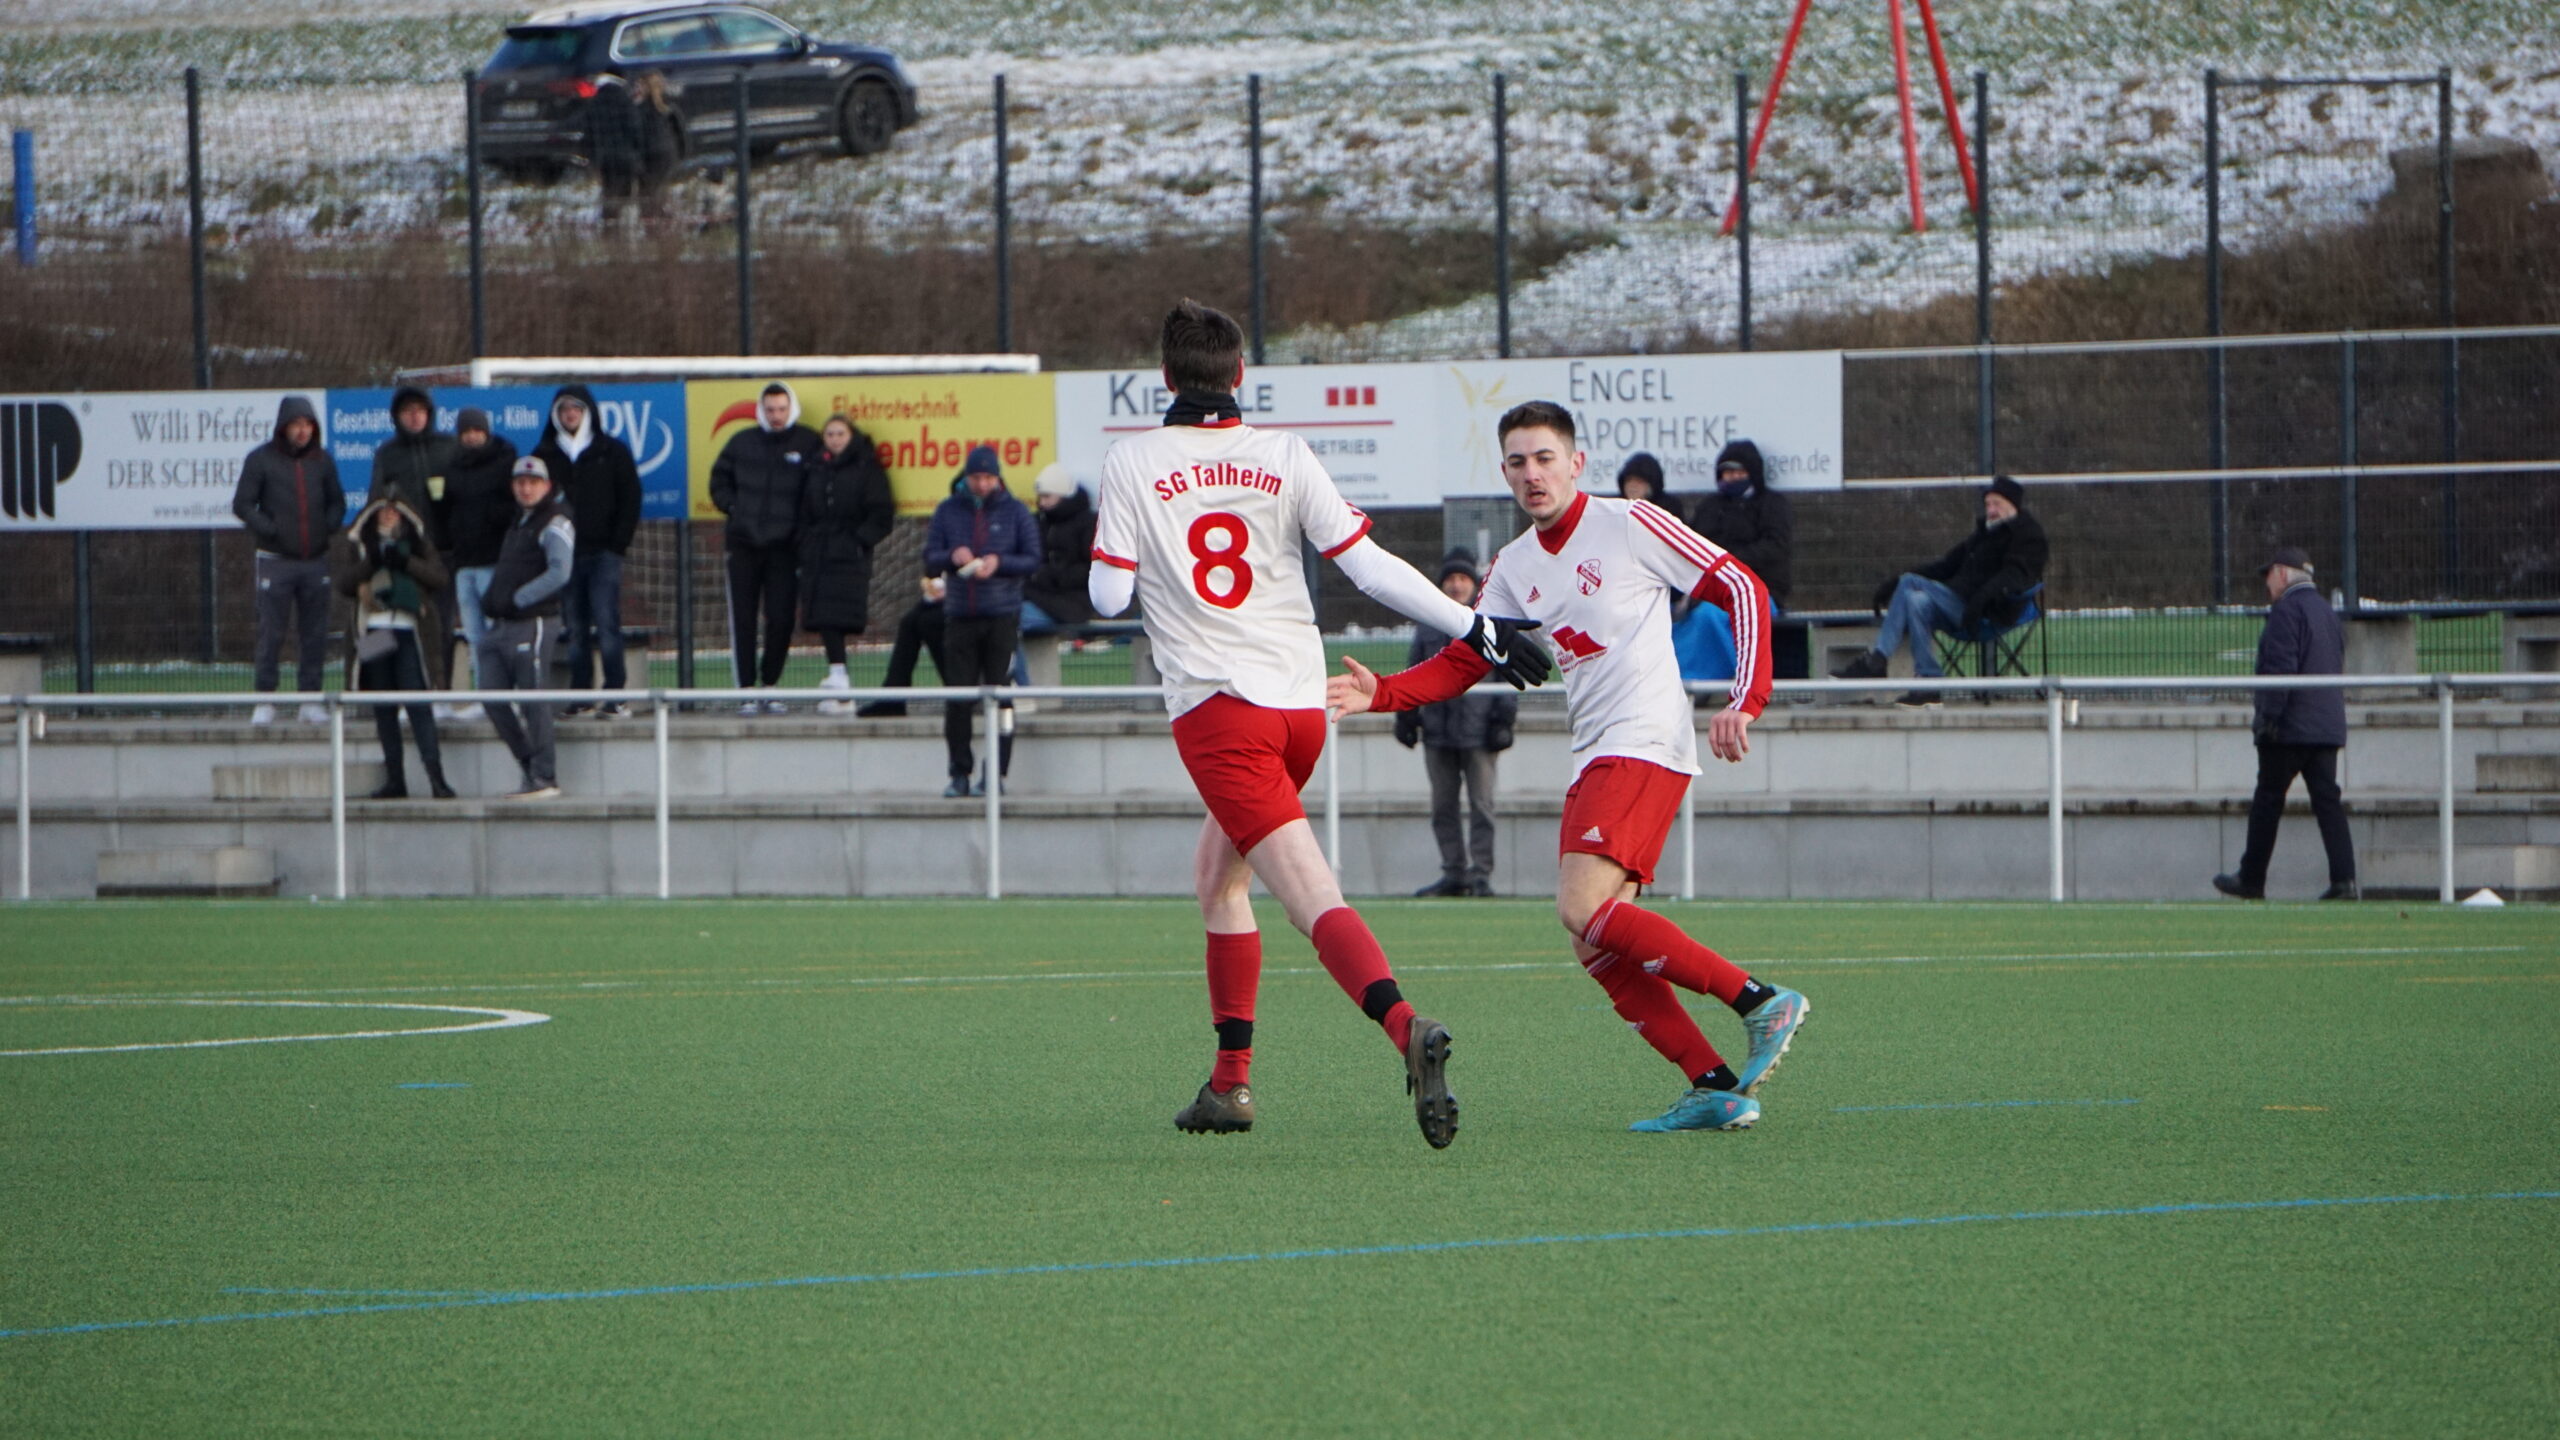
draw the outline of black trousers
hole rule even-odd
[[[2303,778],[2327,855],[2331,884],[2344,884],[2357,878],[2351,834],[2335,772],[2340,747],[2279,744],[2261,741],[2258,746],[2259,774],[2251,805],[2246,843],[2237,876],[2245,887],[2263,889],[2287,795],[2296,776]]]
[[[944,618],[942,654],[938,659],[944,685],[955,687],[1010,684],[1012,658],[1018,644],[1019,612],[998,615]],[[973,716],[979,707],[977,701],[954,701],[946,703],[945,732],[951,777],[967,782],[977,767],[971,743]],[[1008,774],[1013,736],[1004,733],[998,741],[998,775]]]
[[[732,541],[727,551],[730,619],[736,684],[741,688],[777,685],[783,673],[797,616],[797,551],[794,545],[755,546]],[[760,665],[756,651],[757,618],[760,610],[763,622],[763,647]]]
[[[395,629],[384,632],[395,636],[396,648],[382,658],[362,661],[359,667],[359,687],[367,691],[424,691],[429,689],[419,637],[414,630]],[[386,704],[372,706],[387,779],[395,785],[405,785],[404,761],[400,733],[400,707]],[[428,777],[434,782],[443,782],[439,737],[431,705],[422,703],[406,706],[411,730]]]

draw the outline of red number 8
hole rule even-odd
[[[1197,517],[1188,530],[1188,547],[1197,560],[1192,572],[1195,590],[1205,602],[1230,611],[1242,605],[1252,589],[1254,575],[1244,558],[1250,537],[1240,516],[1225,512],[1210,512]],[[1232,582],[1224,595],[1211,590],[1210,577],[1219,570],[1229,573]],[[1223,530],[1227,538],[1222,545],[1212,547],[1211,536]]]

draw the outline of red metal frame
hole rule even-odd
[[[1908,201],[1914,231],[1927,229],[1922,195],[1917,126],[1910,78],[1908,45],[1902,0],[1886,0],[1890,23]],[[1980,199],[1977,171],[1964,128],[1932,0],[1915,0],[1928,48],[1944,115],[1966,191],[1968,208],[1979,211]],[[1797,0],[1782,46],[1753,127],[1743,165],[1746,175],[1754,173],[1813,0]],[[1738,185],[1727,206],[1719,233],[1732,235],[1738,219]],[[1987,141],[1987,137],[1974,137],[1977,144]]]

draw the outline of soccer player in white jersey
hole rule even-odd
[[[1768,699],[1770,670],[1766,591],[1747,567],[1653,504],[1580,493],[1584,461],[1569,411],[1534,400],[1506,412],[1499,425],[1506,481],[1534,527],[1501,549],[1477,602],[1481,615],[1520,617],[1543,625],[1566,684],[1576,774],[1567,794],[1561,831],[1558,912],[1581,962],[1618,1011],[1691,1085],[1667,1113],[1632,1125],[1637,1131],[1743,1130],[1760,1116],[1753,1093],[1780,1060],[1810,1007],[1794,990],[1764,984],[1634,901],[1655,865],[1697,767],[1693,707],[1681,685],[1668,616],[1671,600],[1684,595],[1717,603],[1731,616],[1737,663],[1729,701],[1709,722],[1709,746],[1719,758],[1738,762],[1749,749],[1748,730]],[[1328,704],[1339,714],[1407,709],[1463,692],[1488,672],[1474,653],[1455,645],[1410,670],[1379,678],[1354,661],[1328,685]],[[1716,996],[1742,1016],[1751,1049],[1739,1074],[1727,1065],[1677,998],[1673,986]]]
[[[1431,581],[1368,539],[1369,518],[1346,502],[1302,438],[1245,426],[1233,395],[1243,376],[1243,332],[1229,316],[1187,300],[1167,314],[1162,339],[1164,379],[1176,396],[1161,427],[1117,442],[1103,460],[1089,595],[1101,616],[1118,615],[1139,597],[1180,755],[1210,811],[1195,857],[1194,881],[1207,932],[1206,970],[1218,1050],[1210,1079],[1174,1122],[1192,1134],[1247,1131],[1255,1115],[1248,1078],[1262,946],[1247,887],[1257,875],[1315,947],[1323,967],[1403,1054],[1420,1129],[1434,1149],[1451,1143],[1458,1107],[1446,1086],[1449,1031],[1404,1001],[1382,948],[1357,912],[1347,906],[1297,798],[1319,758],[1326,734],[1324,654],[1301,556],[1310,543],[1368,594],[1409,617],[1461,637],[1482,666],[1518,687],[1541,682],[1551,667],[1542,651],[1444,595]]]

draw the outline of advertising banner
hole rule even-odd
[[[603,430],[632,449],[642,485],[644,519],[680,519],[685,513],[687,438],[684,386],[678,383],[592,385]],[[326,392],[329,444],[350,497],[359,497],[369,489],[375,450],[392,435],[391,389],[343,389]],[[435,429],[454,434],[460,410],[475,406],[488,412],[494,430],[514,443],[520,455],[533,452],[547,422],[547,408],[559,388],[551,385],[434,389]]]
[[[945,498],[970,449],[981,444],[996,448],[1008,488],[1028,503],[1037,474],[1057,458],[1056,402],[1049,374],[781,377],[801,402],[800,423],[816,431],[831,414],[845,414],[880,449],[901,513],[924,514]],[[771,380],[693,381],[686,385],[692,501],[695,519],[717,519],[720,513],[710,502],[710,474],[723,446],[735,435],[757,425],[757,397]]]
[[[1835,352],[1776,353],[1467,362],[1248,367],[1239,403],[1249,424],[1296,432],[1308,441],[1350,502],[1367,507],[1437,507],[1446,497],[1499,494],[1503,491],[1495,427],[1503,411],[1528,399],[1551,399],[1572,411],[1588,461],[1584,488],[1607,492],[1627,455],[1646,450],[1661,460],[1674,492],[1711,486],[1714,456],[1730,439],[1749,438],[1761,447],[1773,486],[1789,490],[1836,489],[1842,483],[1839,355]],[[1111,443],[1157,423],[1171,398],[1152,370],[1058,373],[1058,439],[1065,462],[1091,484]]]
[[[280,402],[288,391],[177,391],[0,396],[0,530],[199,529],[232,526],[231,501],[247,453],[273,437]],[[324,391],[307,393],[325,414]]]
[[[1441,366],[1381,364],[1249,367],[1238,399],[1246,424],[1295,432],[1305,439],[1351,503],[1366,507],[1438,505],[1444,457],[1440,452]],[[1156,426],[1173,398],[1156,371],[1061,372],[1056,376],[1059,438],[1064,461],[1090,489],[1098,479],[1103,455],[1119,438]]]

